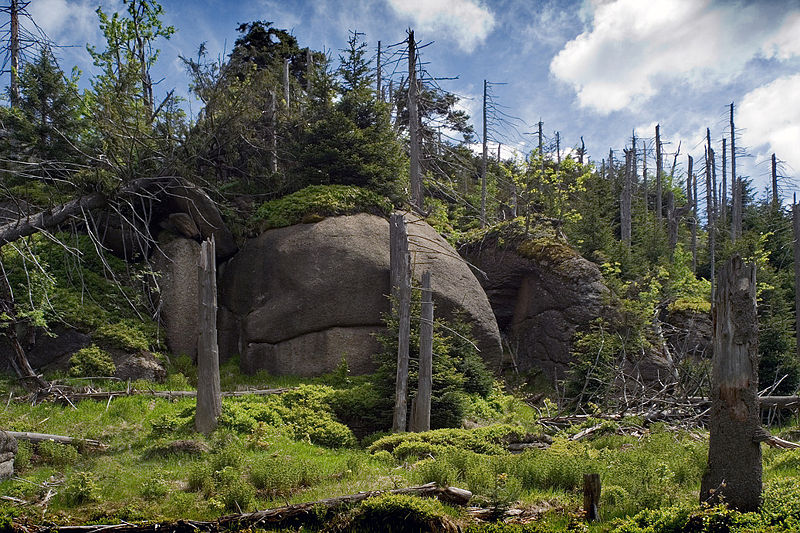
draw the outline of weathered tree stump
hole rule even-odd
[[[600,519],[600,513],[599,509],[601,492],[601,486],[600,475],[596,473],[584,474],[583,479],[584,510],[587,521],[595,521]]]
[[[755,264],[745,264],[737,254],[720,270],[713,313],[714,327],[714,346],[712,380],[712,405],[710,419],[710,435],[708,467],[701,484],[701,502],[716,503],[724,501],[733,508],[744,512],[757,510],[761,502],[762,479],[762,460],[760,444],[764,433],[759,421],[759,404],[757,396],[758,380],[758,331],[756,307],[756,279]]]
[[[198,266],[200,310],[197,367],[198,380],[195,425],[197,431],[206,434],[210,433],[217,427],[217,420],[221,412],[221,393],[216,322],[217,306],[215,243],[213,236],[202,243],[199,266]]]

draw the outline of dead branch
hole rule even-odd
[[[106,449],[109,447],[97,440],[89,439],[83,439],[66,436],[30,432],[24,432],[6,431],[4,432],[18,440],[23,440],[34,443],[38,443],[48,441],[52,441],[63,444],[83,445],[99,449]]]

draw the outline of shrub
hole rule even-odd
[[[147,335],[142,329],[142,323],[132,320],[123,320],[119,322],[102,324],[95,332],[95,336],[100,339],[104,340],[115,347],[127,350],[149,350],[149,343]]]
[[[33,447],[30,442],[19,440],[18,443],[16,455],[14,457],[14,471],[22,471],[30,467],[31,461],[33,454]]]
[[[168,482],[159,475],[157,475],[152,478],[145,481],[142,485],[140,493],[145,500],[150,501],[157,501],[162,500],[168,496],[170,489]]]
[[[109,354],[93,344],[93,345],[81,349],[74,353],[70,359],[69,375],[75,377],[112,376],[116,370],[114,363]]]
[[[445,507],[437,500],[419,498],[407,495],[394,495],[388,494],[365,500],[357,509],[353,524],[358,531],[392,532],[441,531],[452,530],[445,525],[450,523]]]
[[[78,450],[71,445],[57,443],[53,441],[49,440],[38,443],[37,451],[41,461],[46,464],[57,466],[62,466],[77,463],[79,456]]]
[[[220,499],[223,504],[225,510],[233,512],[245,512],[253,505],[255,498],[255,492],[252,486],[237,476],[236,478],[230,480],[222,486],[219,490]]]
[[[419,433],[405,433],[388,435],[377,440],[367,448],[370,453],[385,450],[394,453],[402,445],[401,451],[412,449],[412,443],[421,443],[417,449],[425,453],[437,449],[430,446],[439,446],[438,451],[445,448],[471,451],[477,453],[491,455],[506,454],[506,442],[519,441],[527,434],[521,427],[502,424],[473,429],[442,429]]]
[[[76,506],[81,504],[93,502],[98,500],[99,492],[98,488],[91,474],[87,472],[75,472],[66,484],[61,493],[61,497],[67,506]]]
[[[312,485],[318,478],[312,467],[303,462],[299,462],[286,457],[277,459],[269,459],[259,462],[250,469],[248,475],[250,481],[258,490],[262,491],[272,498],[287,497],[297,490]]]

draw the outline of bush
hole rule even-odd
[[[45,464],[56,466],[62,466],[74,464],[79,460],[79,453],[77,449],[71,445],[57,443],[53,441],[49,440],[38,443],[37,451],[41,461]]]
[[[249,471],[248,476],[250,481],[259,491],[263,491],[271,498],[282,498],[287,497],[299,489],[310,486],[317,481],[318,476],[308,464],[284,457],[277,459],[267,459],[256,464]]]
[[[16,455],[14,457],[14,471],[22,471],[30,467],[31,461],[33,454],[33,447],[31,442],[19,440],[18,442]]]
[[[98,500],[99,492],[98,488],[91,474],[87,472],[75,472],[69,480],[62,491],[61,496],[66,506],[75,506],[96,501]]]
[[[527,434],[522,428],[515,426],[500,424],[473,429],[442,429],[419,433],[411,433],[393,434],[378,439],[367,448],[370,453],[375,453],[381,450],[392,452],[397,458],[398,452],[409,455],[412,450],[419,450],[423,455],[429,453],[433,450],[440,451],[447,449],[466,450],[481,454],[494,455],[507,453],[506,446],[508,442],[519,441]]]
[[[149,350],[149,343],[147,335],[142,329],[142,323],[132,320],[124,320],[119,322],[103,324],[95,331],[95,336],[100,339],[104,340],[115,347],[127,350]]]
[[[145,500],[150,501],[158,501],[162,500],[168,496],[170,489],[168,482],[159,475],[157,475],[150,479],[149,479],[143,483],[141,488],[140,493]]]
[[[447,527],[450,521],[443,505],[437,500],[419,498],[407,495],[394,495],[388,494],[365,500],[358,508],[353,522],[354,530],[360,531],[396,533],[400,532],[441,531],[452,530]]]
[[[69,375],[75,377],[111,376],[115,373],[116,369],[113,361],[108,353],[94,345],[80,349],[74,353],[70,359]]]

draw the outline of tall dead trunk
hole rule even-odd
[[[410,153],[410,173],[411,195],[411,204],[422,213],[424,206],[423,191],[421,169],[421,155],[419,135],[418,93],[416,69],[416,47],[413,30],[408,30],[408,99],[409,121]]]
[[[642,162],[643,190],[645,212],[649,209],[648,194],[647,164],[646,149],[646,141],[642,139]]]
[[[11,107],[17,106],[19,102],[19,60],[20,52],[19,29],[19,9],[18,0],[10,0],[10,41],[9,45],[10,57],[10,66],[11,70],[10,77],[10,103]]]
[[[715,291],[715,238],[714,217],[713,196],[714,192],[712,183],[710,151],[708,148],[706,151],[705,172],[706,176],[707,214],[707,224],[708,244],[710,267],[710,278],[712,302]]]
[[[434,307],[432,296],[430,271],[425,271],[422,276],[422,289],[420,335],[420,344],[418,386],[411,426],[411,431],[421,432],[430,430],[430,423],[432,388],[433,327]]]
[[[656,150],[656,206],[657,220],[660,228],[662,220],[663,215],[662,210],[663,209],[662,202],[662,157],[660,131],[660,125],[656,125],[655,131],[656,137],[655,136]]]
[[[393,300],[399,323],[395,400],[393,416],[393,432],[406,432],[407,416],[408,375],[409,357],[411,284],[411,269],[406,226],[403,214],[392,214],[390,218],[390,276]]]
[[[629,150],[625,150],[626,164],[623,180],[623,185],[620,200],[620,212],[621,228],[620,230],[621,240],[629,246],[631,243],[631,168],[633,166],[632,157],[632,152]]]
[[[481,177],[481,227],[486,227],[486,196],[487,188],[486,179],[488,156],[488,146],[487,103],[487,80],[484,80],[483,87],[483,107],[482,111],[483,125],[483,135]]]
[[[800,205],[798,205],[795,197],[792,206],[793,234],[794,239],[793,244],[794,270],[795,289],[796,337],[796,356],[800,361]]]
[[[760,442],[763,434],[759,419],[758,388],[758,332],[756,302],[756,273],[754,264],[745,265],[739,256],[735,255],[722,268],[719,275],[719,284],[713,310],[714,340],[712,383],[712,405],[709,425],[710,433],[708,466],[701,483],[701,502],[717,503],[723,501],[733,508],[743,512],[754,511],[760,506],[762,485],[762,462]]]
[[[678,231],[680,219],[675,207],[674,191],[670,190],[667,193],[667,218],[668,240],[668,244],[670,261],[672,260],[678,239]]]
[[[198,432],[209,434],[216,428],[218,418],[221,413],[221,393],[217,336],[217,302],[215,241],[213,236],[202,243],[198,268],[199,286],[199,329],[200,333],[197,349],[197,375],[198,379],[195,427]]]
[[[376,72],[376,97],[379,101],[383,102],[384,100],[382,90],[382,44],[379,39],[377,49]]]
[[[730,103],[730,118],[731,144],[731,176],[732,198],[732,216],[731,239],[734,243],[737,238],[741,236],[742,228],[742,189],[740,181],[736,175],[735,131],[734,114],[734,103]]]
[[[778,189],[777,166],[776,154],[774,152],[771,157],[772,183],[772,206],[776,211],[780,205]]]
[[[693,157],[689,155],[688,158],[687,185],[687,195],[689,199],[691,211],[691,241],[692,263],[692,271],[696,274],[697,264],[697,194],[696,179],[693,173]]]
[[[722,170],[721,198],[720,221],[721,222],[720,227],[725,228],[727,225],[727,206],[728,202],[727,193],[727,139],[723,137],[722,140],[722,158],[721,162]]]
[[[284,100],[287,111],[290,107],[290,94],[289,71],[289,59],[285,57],[283,64],[283,78]]]
[[[277,141],[277,121],[276,98],[275,91],[270,91],[270,150],[270,168],[273,173],[278,173]]]

